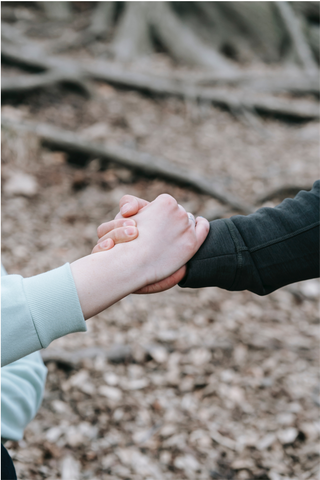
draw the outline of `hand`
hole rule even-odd
[[[203,242],[207,235],[209,230],[209,224],[206,219],[199,217],[195,220],[192,214],[187,213],[184,208],[177,204],[176,200],[168,194],[162,194],[154,201],[149,203],[136,197],[126,196],[121,199],[120,206],[121,212],[116,218],[120,217],[121,213],[128,214],[140,208],[139,212],[134,218],[137,222],[137,226],[141,234],[141,221],[148,216],[148,222],[144,222],[144,226],[148,227],[148,230],[144,231],[144,237],[151,236],[153,227],[159,230],[158,236],[153,237],[147,245],[151,248],[154,243],[159,249],[155,252],[155,259],[160,257],[160,253],[159,246],[163,247],[164,261],[161,266],[165,266],[170,273],[171,278],[164,277],[161,270],[156,272],[156,278],[157,286],[150,282],[138,293],[152,293],[165,290],[174,285],[182,279],[185,274],[186,270],[183,263],[176,261],[185,257],[187,262],[198,249]],[[166,255],[170,257],[170,251],[176,251],[176,257],[172,256],[172,263],[168,262]],[[188,241],[180,245],[180,251],[178,246],[180,241],[182,241],[182,234],[185,241],[188,237]],[[157,213],[153,218],[150,214],[150,209]],[[134,244],[138,248],[139,237]],[[177,270],[172,270],[174,265],[177,265]],[[161,230],[161,222],[164,223]],[[146,251],[142,255],[146,257]],[[189,255],[192,250],[193,254]]]
[[[204,241],[209,231],[209,222],[200,216],[195,220],[169,195],[160,195],[156,200],[142,208],[134,218],[140,234],[135,241],[122,243],[115,248],[84,257],[70,264],[71,270],[77,291],[84,318],[87,319],[107,308],[122,298],[145,287],[150,290],[151,286],[170,276],[181,269],[196,252]]]
[[[154,284],[146,286],[139,290],[134,293],[138,294],[148,294],[162,292],[171,288],[177,284],[183,279],[186,274],[186,266],[184,266],[170,276]],[[120,212],[116,215],[115,219],[121,219],[129,217],[137,214],[138,212],[149,204],[149,202],[143,199],[141,199],[132,195],[126,195],[121,198],[119,205],[120,207]],[[98,229],[98,238],[102,237],[106,233],[104,225],[109,225],[107,224],[102,224]],[[99,251],[104,247],[100,245],[100,249],[94,249],[92,253],[96,253],[94,252]]]
[[[92,253],[95,253],[108,250],[114,247],[115,244],[117,244],[131,241],[138,237],[139,232],[138,231],[135,220],[131,219],[121,219],[119,218],[102,224],[98,227],[97,231],[99,239],[95,247],[93,248]]]

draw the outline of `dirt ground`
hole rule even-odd
[[[159,480],[206,479],[315,480],[319,474],[319,317],[318,302],[320,287],[316,279],[262,297],[246,292],[229,292],[215,288],[196,290],[175,288],[161,294],[146,296],[132,295],[87,322],[88,332],[73,334],[55,341],[46,351],[48,375],[43,403],[36,417],[27,428],[23,441],[7,443],[20,480],[60,479],[67,480]],[[319,136],[317,123],[290,124],[274,119],[262,119],[259,131],[254,130],[226,112],[212,107],[194,105],[170,98],[154,99],[132,91],[123,91],[101,83],[98,87],[99,97],[89,100],[65,88],[56,87],[3,103],[2,113],[9,118],[42,121],[83,134],[89,139],[120,145],[161,156],[216,180],[225,188],[253,205],[257,196],[270,189],[289,183],[310,186],[319,174]],[[71,164],[65,153],[49,151],[39,145],[35,137],[5,129],[2,134],[2,262],[9,273],[31,276],[59,266],[90,253],[96,241],[96,226],[116,215],[121,195],[129,193],[151,200],[161,193],[170,193],[189,211],[198,214],[220,207],[219,202],[187,188],[148,178],[111,164],[101,167],[99,159],[91,158],[84,168]],[[74,360],[51,361],[50,353],[58,351],[81,352]],[[160,53],[152,59],[154,69],[167,68],[166,61]],[[116,357],[108,361],[104,351],[113,351]]]

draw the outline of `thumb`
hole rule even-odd
[[[208,221],[208,220],[203,217],[197,217],[196,220],[196,225],[195,229],[197,241],[197,250],[199,249],[202,244],[205,240],[208,234],[210,229],[210,225]]]

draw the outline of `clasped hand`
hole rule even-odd
[[[135,196],[125,195],[120,201],[120,211],[113,220],[100,225],[97,230],[99,240],[91,252],[95,253],[110,250],[117,244],[134,241],[138,243],[144,255],[137,260],[141,263],[145,262],[144,269],[147,274],[147,284],[134,293],[154,293],[163,291],[172,287],[182,280],[186,273],[186,263],[197,251],[205,239],[209,231],[209,222],[201,216],[194,219],[193,215],[187,213],[183,207],[177,203],[175,199],[169,195],[163,194],[150,203]]]

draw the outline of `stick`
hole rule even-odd
[[[224,190],[214,181],[203,177],[197,173],[183,169],[171,163],[165,159],[122,147],[110,147],[96,143],[92,143],[84,140],[82,135],[64,130],[42,123],[36,123],[28,121],[22,123],[2,118],[2,125],[7,128],[22,129],[35,133],[43,143],[59,149],[81,153],[89,156],[93,156],[113,162],[131,169],[138,170],[146,174],[163,178],[167,180],[190,186],[202,193],[209,195],[225,204],[230,206],[236,210],[247,214],[253,212],[254,208]]]
[[[102,357],[113,363],[122,363],[131,358],[132,354],[130,346],[126,345],[114,345],[113,347],[108,349],[101,347],[95,347],[80,349],[76,351],[72,352],[57,348],[55,349],[50,348],[41,351],[42,358],[45,363],[52,362],[62,363],[73,368],[77,368],[83,359]]]

